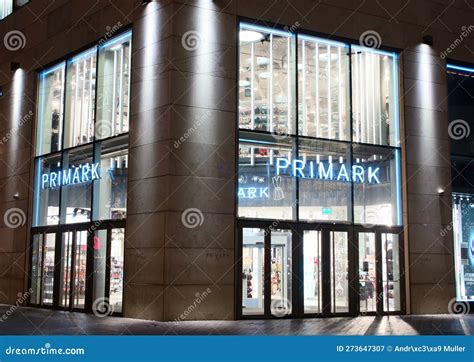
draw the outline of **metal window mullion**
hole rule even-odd
[[[116,124],[116,116],[117,112],[116,105],[116,91],[117,85],[116,87],[117,79],[117,52],[114,51],[113,62],[113,68],[112,73],[113,71],[112,84],[112,92],[111,117],[111,135],[113,135]],[[105,79],[105,75],[104,73],[104,77]],[[104,82],[105,84],[105,80],[104,78]]]
[[[331,130],[332,126],[332,120],[331,99],[331,78],[330,80],[331,74],[331,47],[329,44],[327,47],[328,56],[327,61],[327,100],[328,104],[327,109],[327,117],[328,133],[328,137],[330,140],[332,134]]]

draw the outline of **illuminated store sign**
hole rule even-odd
[[[358,164],[351,167],[346,167],[346,165],[342,163],[340,164],[328,162],[323,162],[305,161],[297,159],[289,160],[285,158],[276,158],[276,175],[288,174],[294,177],[307,178],[312,178],[324,180],[329,180],[343,182],[352,182],[380,184],[379,175],[380,167],[366,167]]]
[[[42,185],[42,189],[51,188],[58,188],[62,186],[74,185],[86,183],[99,179],[102,177],[99,163],[86,163],[81,165],[72,167],[65,170],[43,174],[41,178]]]

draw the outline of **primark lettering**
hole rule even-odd
[[[351,179],[354,182],[380,184],[379,175],[380,168],[371,166],[367,167],[357,164],[348,168],[342,163],[305,161],[297,159],[289,160],[285,158],[276,158],[276,175],[288,174],[294,177],[307,178],[315,178],[323,180],[329,180],[343,182],[350,182]]]
[[[94,180],[102,178],[101,177],[100,163],[86,163],[81,165],[72,167],[65,170],[54,172],[47,173],[42,175],[42,189],[51,188],[58,188],[62,186],[73,185],[81,184],[94,181]]]

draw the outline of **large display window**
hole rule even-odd
[[[335,221],[348,223],[395,226],[401,225],[401,200],[398,104],[397,55],[393,53],[360,47],[298,33],[292,33],[242,23],[240,28],[239,89],[239,123],[238,214],[239,218],[305,221]]]
[[[31,266],[32,304],[70,310],[83,310],[96,313],[121,313],[123,294],[123,267],[125,220],[127,211],[128,147],[130,87],[131,32],[128,31],[102,44],[95,46],[43,71],[39,75],[36,138],[36,147]]]
[[[398,87],[398,57],[395,53],[311,35],[297,29],[284,30],[241,22],[239,41],[237,209],[239,244],[237,263],[242,267],[242,288],[236,291],[242,305],[237,315],[245,318],[320,315],[385,314],[402,312],[401,248],[402,214]]]

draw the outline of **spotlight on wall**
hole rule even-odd
[[[153,1],[151,0],[142,0],[142,1],[141,5],[144,6]]]
[[[424,35],[422,39],[424,44],[431,46],[433,46],[433,37],[430,35]]]
[[[444,189],[439,188],[437,191],[438,191],[438,195],[441,196],[445,195],[444,194]]]
[[[20,67],[20,63],[18,62],[11,62],[11,71],[13,72],[19,69]]]
[[[16,192],[13,196],[13,197],[15,200],[19,199],[20,195],[19,192]]]
[[[0,87],[0,97],[2,97],[4,93],[3,92],[3,87]]]

